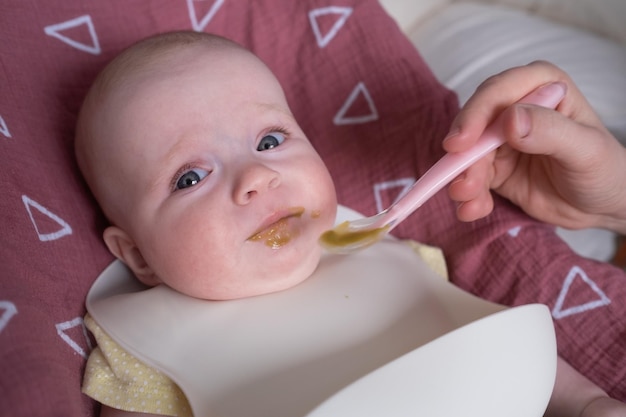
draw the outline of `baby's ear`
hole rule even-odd
[[[125,231],[118,227],[114,226],[110,226],[105,229],[103,236],[104,241],[111,253],[128,266],[133,272],[137,279],[146,285],[151,286],[155,286],[161,283],[161,282],[147,263],[134,241]]]

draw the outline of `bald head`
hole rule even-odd
[[[251,53],[236,43],[216,35],[194,32],[170,32],[145,39],[126,49],[107,65],[93,83],[83,103],[77,122],[75,142],[75,151],[79,167],[92,192],[109,220],[114,224],[123,223],[123,214],[132,204],[131,195],[125,195],[118,185],[133,179],[125,178],[125,171],[119,166],[120,158],[129,152],[120,141],[114,128],[116,115],[124,111],[119,107],[138,90],[138,85],[150,79],[166,73],[176,73],[178,67],[182,69],[187,63],[184,54],[195,53],[200,50],[204,53],[230,52],[249,55],[256,59]]]

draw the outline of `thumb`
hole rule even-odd
[[[596,142],[590,139],[599,133],[595,130],[580,124],[556,111],[538,106],[523,104],[516,104],[507,109],[504,122],[507,142],[511,147],[523,153],[550,156],[567,165],[576,165],[585,160],[597,150],[592,149]]]

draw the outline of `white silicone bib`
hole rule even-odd
[[[113,263],[98,279],[88,295],[87,308],[101,327],[132,355],[170,376],[185,392],[196,416],[239,417],[441,416],[494,417],[508,416],[540,417],[546,407],[554,380],[556,361],[555,339],[550,314],[545,306],[532,305],[510,309],[478,299],[439,278],[404,244],[390,239],[351,256],[325,256],[315,274],[301,285],[283,292],[239,300],[220,302],[203,301],[181,295],[163,286],[147,289],[140,285],[121,262]]]

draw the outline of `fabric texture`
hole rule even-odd
[[[96,74],[120,50],[140,38],[163,31],[189,29],[219,33],[247,46],[269,65],[283,85],[294,114],[326,162],[337,185],[339,202],[369,216],[387,206],[442,154],[440,142],[458,108],[455,96],[437,81],[414,48],[375,0],[260,0],[248,3],[229,0],[112,0],[107,2],[7,0],[0,2],[0,64],[3,73],[0,88],[0,185],[4,193],[0,203],[3,243],[0,249],[0,356],[3,371],[0,381],[1,409],[13,416],[94,416],[97,405],[80,392],[81,377],[93,342],[83,323],[85,295],[93,280],[112,259],[101,240],[104,219],[79,176],[73,156],[73,131],[79,104]],[[494,215],[473,224],[459,224],[447,195],[441,192],[395,230],[395,234],[443,248],[452,282],[489,300],[514,305],[540,301],[552,308],[561,356],[614,396],[626,400],[626,328],[624,271],[575,256],[548,226],[537,223],[506,202],[498,199]]]
[[[92,350],[87,363],[82,392],[101,403],[120,410],[181,417],[192,417],[191,409],[184,394],[174,382],[159,371],[147,366],[123,349],[105,333],[88,313],[84,319],[85,325],[95,337],[98,346]]]
[[[364,137],[383,138],[391,129],[400,138],[409,129],[413,136],[419,129],[432,138],[440,136],[456,108],[454,96],[437,83],[405,37],[374,0],[237,2],[230,0],[131,0],[103,2],[8,0],[0,3],[0,60],[2,68],[0,128],[2,198],[0,204],[3,244],[0,249],[0,357],[3,367],[0,388],[3,408],[15,416],[63,415],[67,417],[93,415],[98,407],[79,391],[86,359],[94,344],[83,323],[85,294],[94,278],[112,259],[100,238],[105,222],[81,179],[73,157],[73,130],[80,102],[98,71],[124,47],[146,36],[168,30],[200,30],[222,34],[252,49],[273,69],[284,86],[295,113],[305,131],[328,158],[335,178],[348,174],[343,184],[368,184],[377,176],[366,167],[352,171],[349,166],[360,165],[359,159],[372,151],[358,142]],[[427,111],[419,115],[396,99],[407,83],[414,83],[414,91],[422,97],[414,103]],[[372,131],[368,123],[383,117],[398,120],[400,125],[391,122]],[[371,166],[376,170],[385,169],[386,161]],[[381,60],[381,54],[391,50],[395,52]]]
[[[498,4],[524,9],[531,13],[550,18],[562,23],[587,29],[622,42],[626,42],[626,28],[623,23],[626,10],[626,4],[621,0],[595,0],[591,1],[580,0],[499,0]]]
[[[447,7],[430,18],[409,35],[432,70],[443,83],[458,94],[459,100],[462,104],[471,96],[480,83],[490,76],[514,66],[524,65],[530,62],[541,59],[550,61],[562,68],[570,75],[605,124],[622,143],[626,143],[626,49],[624,45],[584,30],[558,23],[507,7],[492,5],[461,3]]]

